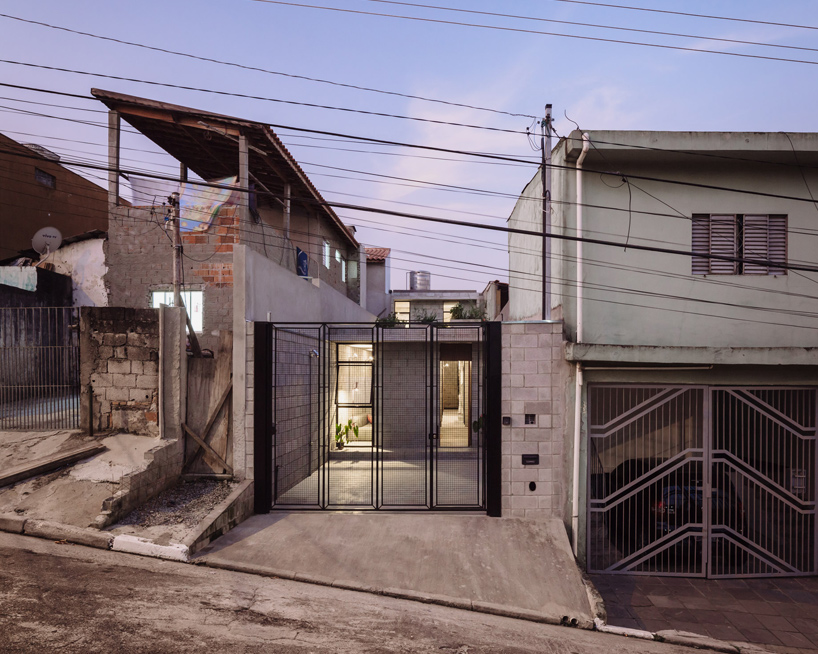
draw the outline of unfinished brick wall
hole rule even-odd
[[[566,454],[563,445],[566,432],[565,391],[570,371],[563,354],[563,326],[561,322],[532,322],[528,323],[503,323],[502,328],[502,394],[501,415],[511,419],[511,424],[502,426],[502,512],[504,516],[534,518],[563,517],[566,493]],[[522,465],[522,454],[539,454],[539,465]],[[533,424],[526,424],[526,415],[533,416]],[[533,490],[528,486],[532,481],[537,487]]]
[[[105,251],[108,270],[105,280],[109,295],[109,305],[133,308],[149,308],[153,291],[168,291],[172,289],[173,275],[172,271],[173,255],[170,233],[165,230],[162,209],[118,207],[112,214]],[[203,330],[199,337],[201,347],[213,349],[217,346],[219,329],[232,329],[233,276],[233,246],[239,242],[238,213],[235,207],[227,207],[222,209],[210,230],[205,233],[182,233],[182,242],[186,256],[183,260],[185,290],[204,291]]]
[[[159,360],[159,312],[155,309],[114,308],[110,307],[83,307],[81,313],[80,339],[82,396],[81,401],[81,420],[84,427],[93,426],[94,431],[120,431],[158,436],[160,431],[158,418]]]

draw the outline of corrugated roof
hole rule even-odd
[[[375,247],[367,247],[365,250],[367,263],[371,263],[384,262],[391,252],[391,248]]]
[[[294,158],[270,127],[262,123],[125,94],[91,88],[91,94],[111,109],[119,112],[123,119],[203,179],[210,180],[236,175],[238,168],[238,149],[236,143],[239,136],[244,135],[248,139],[250,172],[257,183],[271,193],[283,196],[285,183],[292,184],[294,200],[301,195],[311,208],[319,207],[349,242],[357,248],[359,243],[323,198]]]

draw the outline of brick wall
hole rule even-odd
[[[113,308],[107,307],[83,307],[81,314],[81,425],[86,426],[91,422],[95,431],[120,431],[158,436],[160,432],[158,419],[159,357],[159,311],[154,309]]]
[[[504,323],[502,327],[502,417],[511,417],[511,424],[502,428],[502,512],[504,516],[534,518],[563,517],[565,511],[567,470],[566,451],[563,444],[566,433],[565,392],[570,366],[564,361],[562,323],[533,322],[529,323]],[[539,454],[539,465],[522,465],[522,454]],[[525,425],[525,414],[534,415],[534,424]],[[528,487],[532,481],[537,486],[534,491]]]

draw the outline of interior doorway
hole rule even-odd
[[[471,375],[471,360],[440,361],[440,447],[445,448],[470,447],[472,436],[472,423],[471,396],[472,392]]]

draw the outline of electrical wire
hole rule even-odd
[[[556,37],[609,43],[613,44],[646,47],[744,58],[811,65],[818,65],[818,61],[805,60],[706,49],[617,39],[551,32],[495,25],[488,25],[422,17],[401,15],[298,3],[281,0],[252,0],[256,2],[260,2],[277,5],[313,9],[404,20],[507,32]]]

